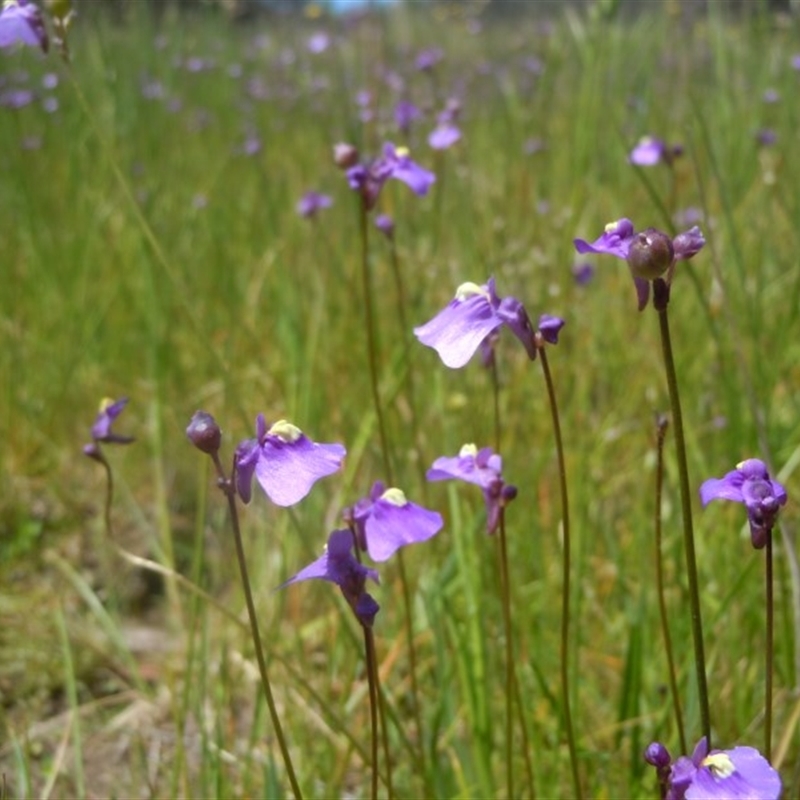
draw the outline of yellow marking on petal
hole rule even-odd
[[[732,760],[727,753],[720,752],[708,755],[703,761],[701,765],[708,768],[712,773],[715,778],[728,778],[737,770]]]
[[[392,487],[384,491],[380,499],[384,500],[389,503],[398,507],[402,507],[408,504],[407,498],[402,490],[396,487]]]
[[[402,146],[395,148],[395,154],[400,158],[408,157],[410,155],[410,151],[408,147]]]
[[[617,231],[619,226],[620,220],[618,220],[607,224],[603,230],[607,233],[613,233]]]
[[[272,425],[268,431],[269,435],[277,436],[284,441],[288,443],[296,442],[303,434],[301,430],[285,420],[279,420]]]
[[[478,447],[473,443],[469,443],[463,445],[459,452],[460,457],[472,456],[476,456],[478,452]]]
[[[736,468],[737,470],[741,470],[746,462],[747,460],[751,460],[750,459],[746,459],[736,464]]]
[[[489,302],[490,298],[489,292],[481,286],[473,282],[464,282],[456,289],[455,299],[460,302],[462,302],[474,296],[484,296]]]
[[[105,397],[100,402],[99,409],[99,413],[103,413],[116,402],[113,398]]]

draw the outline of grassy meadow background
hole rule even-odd
[[[587,797],[655,797],[655,778],[640,754],[656,738],[678,755],[654,586],[655,413],[669,410],[655,313],[639,312],[626,266],[604,256],[587,286],[575,282],[573,237],[595,239],[607,222],[628,215],[638,228],[684,229],[673,219],[693,208],[709,243],[693,261],[679,264],[670,307],[694,489],[749,456],[764,458],[790,493],[777,540],[775,756],[788,797],[800,797],[800,659],[795,635],[800,599],[784,544],[795,541],[800,450],[800,88],[798,19],[760,12],[730,19],[715,2],[691,16],[683,3],[652,3],[636,16],[603,15],[603,4],[580,5],[553,17],[439,13],[418,2],[360,18],[275,16],[235,26],[216,13],[152,19],[134,10],[124,25],[89,13],[72,28],[72,65],[29,51],[0,54],[0,94],[29,87],[34,101],[19,109],[0,102],[0,756],[8,797],[282,797],[288,787],[260,692],[250,638],[230,615],[246,620],[225,506],[205,459],[188,444],[183,430],[198,407],[213,413],[223,428],[226,465],[238,440],[252,436],[255,414],[291,420],[314,439],[347,445],[347,465],[291,510],[276,509],[259,492],[241,517],[271,678],[306,796],[361,797],[368,793],[369,718],[359,630],[336,588],[318,581],[272,590],[319,554],[341,511],[384,475],[369,380],[359,268],[358,203],[331,159],[335,142],[352,141],[366,156],[393,140],[438,177],[426,199],[391,181],[378,203],[393,219],[411,323],[430,320],[462,283],[496,277],[499,294],[519,296],[535,320],[544,311],[567,319],[559,344],[549,350],[565,437],[574,542],[572,650],[573,716]],[[478,360],[454,372],[415,340],[408,356],[423,437],[415,444],[403,374],[405,339],[399,320],[389,242],[371,230],[370,263],[377,297],[381,379],[397,480],[410,499],[443,512],[447,526],[434,540],[404,553],[411,582],[425,742],[414,740],[401,588],[393,562],[382,565],[375,627],[382,682],[389,701],[396,796],[479,797],[503,793],[503,645],[494,540],[485,535],[485,510],[478,490],[420,480],[433,458],[493,442],[492,382]],[[520,489],[507,514],[515,643],[539,797],[571,795],[558,689],[561,558],[558,475],[545,388],[538,368],[505,333],[499,349],[505,478]],[[751,548],[741,507],[697,502],[695,519],[715,742],[762,745],[764,616],[762,556]],[[663,515],[669,603],[690,740],[699,738],[674,443],[668,435]],[[138,438],[129,448],[106,448],[115,474],[114,538],[124,549],[183,574],[217,600],[200,599],[173,580],[126,563],[104,538],[102,470],[81,453],[102,396],[132,399],[116,428]],[[684,145],[674,167],[633,168],[626,154],[645,133]],[[431,151],[425,139],[450,96],[462,100],[462,140],[447,151]],[[404,137],[395,129],[393,73],[425,115]],[[295,204],[311,188],[335,201],[313,221],[299,217]],[[416,55],[439,46],[444,56],[431,75],[414,69]],[[332,36],[328,50],[312,54],[306,41],[321,30]],[[371,119],[362,121],[356,94],[371,91]],[[424,746],[429,772],[419,775],[410,754]]]

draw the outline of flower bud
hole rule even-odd
[[[341,169],[348,169],[355,166],[358,162],[359,156],[358,150],[355,146],[345,143],[337,143],[333,149],[334,159],[335,165]]]
[[[215,455],[219,450],[221,443],[221,430],[212,416],[206,412],[202,411],[196,411],[191,420],[186,430],[187,436],[193,445],[203,452],[209,455]]]
[[[669,269],[674,260],[674,250],[672,242],[669,236],[653,228],[649,228],[635,236],[629,247],[627,258],[628,265],[634,277],[652,280],[661,276]]]
[[[375,227],[384,234],[388,239],[392,239],[394,235],[394,221],[391,216],[384,214],[380,214],[375,219]]]
[[[659,769],[663,769],[669,766],[671,761],[670,755],[666,747],[659,742],[652,742],[646,749],[644,753],[644,758],[647,763]]]

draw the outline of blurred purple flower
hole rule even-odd
[[[0,48],[7,48],[17,45],[25,45],[39,48],[46,53],[49,47],[49,42],[43,16],[37,6],[27,0],[6,0],[0,11]]]
[[[436,127],[430,134],[428,138],[428,144],[433,149],[440,150],[447,149],[461,139],[461,131],[456,125],[450,122],[439,122]]]
[[[762,146],[767,147],[775,145],[777,142],[778,137],[774,129],[768,128],[760,128],[755,135],[756,141]]]
[[[441,530],[443,523],[441,515],[408,501],[404,493],[398,488],[386,488],[384,482],[376,481],[373,485],[370,494],[345,511],[345,519],[353,525],[359,548],[368,552],[373,561],[387,561],[400,547],[428,540]]]
[[[235,459],[237,492],[246,504],[250,501],[253,475],[273,503],[280,506],[291,506],[303,499],[316,481],[339,470],[346,452],[342,444],[321,444],[311,441],[295,426],[283,420],[277,422],[268,429],[263,415],[259,414],[256,420],[256,438],[241,442],[236,448]]]
[[[530,359],[535,360],[538,346],[536,335],[523,304],[513,296],[501,299],[496,295],[494,278],[490,278],[486,284],[465,283],[458,287],[455,297],[443,310],[427,323],[414,329],[414,333],[421,342],[437,351],[445,365],[452,368],[462,367],[469,361],[486,337],[503,325],[508,326],[512,332],[522,343]],[[543,320],[546,326],[539,331],[545,340],[551,343],[557,343],[558,330],[564,323],[560,319],[556,327],[552,321],[558,318],[543,315],[540,319],[540,326]]]
[[[262,148],[262,142],[259,136],[253,133],[249,133],[246,137],[244,141],[236,150],[236,152],[242,155],[250,157],[254,156],[261,152]]]
[[[705,736],[697,745],[691,757],[681,756],[672,764],[668,750],[660,743],[652,743],[645,752],[645,760],[656,768],[663,800],[754,800],[778,800],[782,787],[779,774],[756,749],[748,746],[738,746],[728,750],[709,750]]]
[[[780,101],[780,94],[775,88],[769,88],[764,91],[762,98],[763,102],[770,104],[774,104]]]
[[[379,576],[376,570],[363,566],[353,555],[353,535],[349,529],[334,531],[330,534],[324,554],[285,582],[278,588],[283,588],[291,584],[310,579],[319,579],[329,581],[339,586],[343,595],[361,623],[371,628],[380,605],[365,591],[367,577],[379,584]]]
[[[357,164],[348,168],[346,173],[350,187],[360,193],[368,210],[374,207],[384,183],[391,178],[402,181],[418,195],[425,196],[435,180],[435,175],[412,161],[407,148],[397,148],[391,143],[385,143],[383,150],[383,155],[368,165]]]
[[[389,214],[378,214],[375,219],[375,227],[384,234],[387,238],[392,239],[394,235],[394,220]]]
[[[659,138],[650,136],[643,136],[631,151],[628,158],[629,162],[638,166],[652,166],[664,161],[669,164],[684,151],[681,145],[668,146],[665,141]]]
[[[595,270],[594,266],[586,261],[572,266],[572,273],[576,283],[580,286],[584,286],[591,282],[594,276]]]
[[[396,105],[394,111],[394,116],[395,122],[399,130],[405,135],[410,131],[411,124],[422,117],[422,113],[415,104],[407,100],[400,100]]]
[[[800,54],[796,54],[791,57],[790,62],[792,68],[797,71],[800,71]]]
[[[679,234],[673,239],[653,228],[636,233],[632,222],[626,217],[606,225],[604,233],[592,243],[578,238],[574,239],[574,246],[578,253],[608,254],[627,261],[637,291],[639,311],[646,307],[650,293],[650,281],[666,273],[667,283],[671,283],[671,277],[675,262],[693,257],[705,244],[704,236],[697,225]]]
[[[306,44],[308,51],[314,54],[320,54],[326,51],[330,47],[331,41],[330,35],[324,31],[318,31],[311,35],[307,40]]]
[[[41,80],[41,84],[44,89],[51,90],[55,89],[59,83],[59,77],[57,73],[53,72],[48,72],[43,75]]]
[[[296,208],[298,214],[305,218],[314,218],[319,210],[331,207],[333,202],[331,197],[312,190],[306,193],[298,202]]]
[[[134,437],[120,435],[113,432],[112,426],[117,417],[121,414],[128,402],[128,398],[122,398],[116,401],[106,398],[101,401],[99,412],[91,429],[92,442],[83,447],[84,454],[96,460],[104,461],[99,444],[128,444],[134,441]]]
[[[437,458],[425,475],[428,481],[436,481],[456,479],[476,485],[482,489],[487,510],[487,532],[492,535],[498,527],[502,509],[516,497],[517,491],[515,487],[505,484],[502,477],[502,457],[488,448],[479,449],[473,444],[466,444],[461,449],[458,456]]]
[[[0,94],[0,106],[6,107],[16,110],[20,109],[29,105],[33,102],[35,96],[33,92],[27,89],[18,88],[20,89],[9,89]]]
[[[419,52],[415,60],[415,66],[418,71],[430,71],[443,59],[444,55],[443,50],[438,47],[424,49]]]
[[[708,479],[700,486],[700,495],[703,506],[715,499],[723,499],[743,503],[747,511],[752,543],[757,550],[763,548],[776,521],[780,507],[786,504],[787,496],[785,488],[779,483],[770,479],[766,465],[760,459],[748,459],[739,463],[736,468],[720,479]]]

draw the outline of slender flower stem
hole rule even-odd
[[[404,347],[403,359],[404,363],[404,378],[406,394],[410,412],[413,439],[417,452],[417,463],[420,471],[421,485],[426,493],[428,483],[425,478],[426,468],[426,460],[423,456],[423,438],[417,410],[414,380],[414,374],[410,364],[410,356],[412,344],[411,328],[408,322],[406,308],[406,296],[398,252],[393,233],[390,240],[391,265],[395,284],[399,319]]]
[[[765,559],[766,557],[766,583],[765,587],[766,603],[766,649],[765,682],[765,754],[766,760],[771,761],[772,739],[772,722],[774,635],[774,605],[773,552],[772,529],[767,531]]]
[[[668,317],[669,287],[661,278],[653,281],[654,305],[658,314],[663,357],[673,419],[678,465],[683,522],[685,551],[688,577],[690,605],[702,733],[707,738],[709,750],[712,746],[710,718],[698,578],[691,506],[691,497],[686,449],[676,371],[674,362]]]
[[[392,474],[390,452],[386,427],[380,396],[378,374],[377,334],[375,328],[371,275],[369,268],[368,239],[368,211],[362,198],[360,206],[361,264],[362,291],[364,303],[367,351],[372,398],[378,426],[382,452],[384,458],[388,481],[392,485]]]
[[[501,508],[499,519],[499,560],[500,586],[506,645],[506,765],[507,797],[513,797],[513,702],[516,701],[522,737],[522,747],[525,763],[529,794],[532,799],[536,797],[528,735],[515,665],[512,635],[510,583],[508,560],[507,539],[505,527],[505,511]],[[499,379],[496,360],[493,356],[490,363],[493,392],[495,451],[499,453],[501,449],[501,427],[499,393]]]
[[[657,434],[657,456],[654,528],[655,532],[655,568],[657,592],[665,650],[667,658],[669,679],[674,711],[682,753],[688,752],[681,706],[677,683],[674,655],[669,627],[667,608],[665,599],[662,550],[662,526],[661,517],[664,468],[664,445],[668,423],[665,416],[659,414],[656,422]]]
[[[368,239],[368,214],[366,206],[362,197],[360,208],[361,267],[362,287],[364,299],[367,347],[373,404],[378,424],[386,479],[390,486],[394,485],[393,471],[387,431],[381,403],[378,383],[377,352],[371,280],[369,266]],[[420,749],[420,764],[425,765],[424,743],[417,677],[417,662],[413,628],[412,608],[409,584],[404,564],[403,552],[396,553],[404,603],[406,636],[408,641],[409,665],[415,721]],[[428,790],[427,770],[423,768],[423,779]]]
[[[253,641],[262,684],[274,729],[295,800],[302,800],[302,796],[274,700],[268,675],[249,578],[236,505],[234,479],[226,476],[217,452],[211,455],[218,477],[218,485],[227,497],[237,556]]]
[[[375,654],[374,637],[371,629],[363,624],[367,674],[368,678],[370,705],[372,773],[371,777],[371,796],[373,800],[377,800],[378,792],[378,748],[379,744],[378,711],[377,668]]]
[[[561,430],[555,391],[543,341],[538,349],[549,400],[559,468],[559,480],[562,509],[563,556],[562,601],[560,671],[563,709],[574,791],[576,798],[582,797],[581,785],[571,710],[569,686],[569,648],[571,548],[571,538],[566,468]]]

